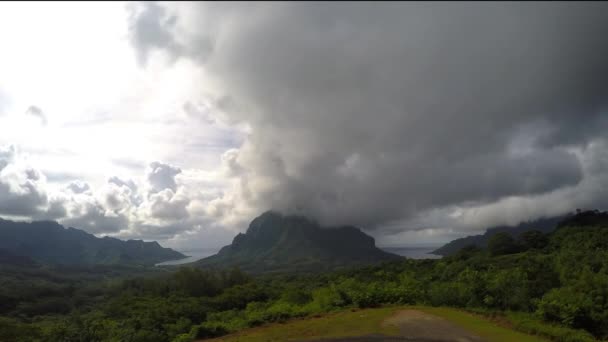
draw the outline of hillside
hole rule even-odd
[[[125,241],[110,237],[98,238],[93,235],[81,230],[73,228],[66,228],[53,221],[19,222],[0,219],[0,250],[5,257],[14,259],[18,256],[29,258],[42,263],[69,265],[121,264],[153,265],[159,262],[176,259],[184,258],[184,255],[171,249],[162,247],[156,242],[146,242],[139,240],[131,240]]]
[[[488,228],[484,234],[468,236],[462,238],[456,239],[433,251],[431,254],[446,256],[452,255],[465,247],[473,245],[484,249],[491,237],[498,233],[505,232],[515,237],[526,231],[537,230],[545,233],[549,233],[556,229],[558,224],[569,216],[561,216],[549,218],[543,218],[533,221],[523,222],[515,226],[500,226]]]
[[[398,260],[403,258],[381,250],[375,246],[375,240],[357,228],[352,226],[332,227],[322,227],[316,223],[303,217],[295,216],[285,216],[272,212],[266,212],[252,221],[246,233],[237,235],[231,244],[222,248],[216,255],[198,261],[194,264],[201,267],[228,267],[237,266],[246,271],[257,272],[288,271],[292,270],[303,271],[314,271],[327,270],[347,266],[371,264],[385,261]]]
[[[321,273],[247,275],[237,270],[218,270],[190,267],[175,269],[151,268],[157,272],[113,282],[92,281],[106,275],[96,272],[65,272],[67,266],[35,269],[23,267],[5,271],[0,278],[0,341],[167,341],[193,341],[226,335],[224,340],[283,340],[389,333],[380,322],[388,318],[410,337],[419,333],[434,334],[444,331],[445,324],[424,314],[435,315],[459,325],[487,341],[527,341],[527,337],[495,325],[485,324],[479,315],[490,315],[493,321],[521,332],[536,335],[530,339],[591,342],[608,339],[608,273],[608,212],[581,212],[561,222],[553,232],[541,235],[547,238],[545,246],[523,244],[517,249],[494,253],[479,248],[438,260],[399,259],[393,262]],[[317,225],[303,218],[287,217],[269,213],[255,220],[248,231],[236,240],[235,249],[250,249],[252,258],[258,258],[254,242],[267,243],[266,249],[271,250],[285,242],[298,230],[322,235]],[[406,308],[412,316],[397,315],[406,321],[385,316],[400,307]],[[354,243],[343,239],[335,244],[337,250]],[[295,254],[302,252],[294,243],[289,243]],[[430,322],[434,324],[421,330],[416,328]],[[478,315],[464,314],[461,310],[472,311]],[[361,247],[370,246],[367,237]],[[315,245],[299,238],[303,245]],[[449,336],[459,336],[451,328]],[[118,268],[99,265],[94,268]],[[440,340],[433,336],[424,336],[431,340]],[[417,317],[426,322],[411,320]]]

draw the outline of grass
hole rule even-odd
[[[547,341],[546,339],[536,336],[529,335],[501,326],[482,317],[456,309],[443,307],[413,307],[416,309],[441,317],[458,325],[490,342],[509,342],[513,341],[524,342],[538,342]]]
[[[507,319],[511,322],[516,329],[522,331],[549,338],[556,341],[565,342],[590,342],[597,341],[591,334],[583,330],[577,330],[565,327],[558,326],[540,321],[539,319],[530,314],[511,312],[506,314]]]
[[[352,311],[342,311],[321,316],[289,321],[285,323],[276,323],[250,329],[226,336],[214,339],[211,341],[249,341],[253,342],[262,341],[281,341],[301,339],[344,337],[366,335],[376,333],[387,335],[397,335],[399,330],[395,327],[382,327],[382,321],[400,309],[395,307],[389,307],[385,308],[356,310]]]
[[[481,337],[488,342],[509,342],[513,341],[524,342],[542,342],[547,340],[536,336],[532,336],[503,327],[480,316],[455,309],[440,307],[413,306],[415,307],[389,307],[373,309],[342,311],[317,317],[289,321],[285,323],[276,323],[246,330],[219,338],[211,341],[285,341],[289,340],[361,336],[373,334],[398,335],[399,331],[397,327],[382,324],[383,321],[401,309],[416,309],[445,319]]]

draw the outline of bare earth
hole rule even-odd
[[[311,342],[343,342],[352,341],[365,342],[363,341],[378,342],[408,341],[417,342],[483,342],[483,339],[442,318],[416,310],[401,310],[383,322],[384,325],[390,325],[397,326],[400,332],[399,336],[394,336],[372,335],[356,337],[321,339],[307,340]]]

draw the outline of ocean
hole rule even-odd
[[[381,249],[391,253],[414,259],[438,259],[442,257],[438,255],[428,254],[440,246],[427,247],[429,246],[420,247],[422,246],[406,246],[402,247],[378,247]],[[190,263],[215,254],[219,251],[219,248],[202,248],[200,249],[195,249],[180,251],[182,253],[188,256],[187,258],[163,262],[155,265],[157,266],[170,265],[177,265]]]
[[[443,256],[438,255],[430,254],[431,252],[440,247],[441,246],[431,246],[433,247],[425,246],[406,246],[402,247],[378,247],[381,249],[391,253],[407,257],[413,259],[439,259]]]
[[[199,249],[194,249],[179,251],[183,254],[189,256],[186,258],[177,260],[173,260],[160,263],[156,264],[156,266],[173,265],[178,265],[193,262],[212,255],[216,254],[220,248],[203,248]]]

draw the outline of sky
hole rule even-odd
[[[154,240],[179,250],[224,246],[256,216],[267,210],[310,216],[325,226],[356,225],[375,237],[379,245],[438,244],[490,227],[564,214],[578,208],[607,209],[608,199],[608,120],[606,91],[608,87],[608,3],[564,3],[453,3],[177,2],[2,2],[0,8],[0,217],[23,220],[52,220],[96,234],[128,239]]]

